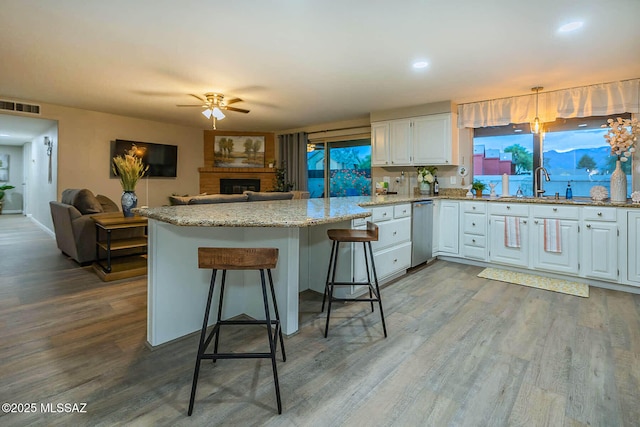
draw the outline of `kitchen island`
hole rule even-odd
[[[150,346],[156,346],[200,330],[212,271],[198,269],[197,247],[274,247],[279,249],[278,265],[273,272],[274,285],[284,334],[294,334],[298,329],[298,293],[309,288],[323,292],[326,269],[330,252],[330,245],[325,232],[330,228],[350,228],[352,219],[369,217],[371,213],[357,204],[371,202],[371,197],[249,202],[204,205],[174,206],[138,209],[138,214],[148,217],[148,236],[149,240],[148,261],[148,309],[147,338]],[[254,271],[229,271],[222,316],[228,318],[243,314],[257,318],[264,316],[258,274]],[[213,324],[217,314],[217,306],[213,305],[210,319]]]

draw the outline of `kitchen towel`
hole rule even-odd
[[[507,175],[506,173],[502,175],[502,192],[501,196],[504,197],[506,197],[510,195],[509,192],[509,175]]]
[[[548,252],[561,253],[562,251],[561,244],[561,240],[560,221],[556,219],[544,219],[544,250]]]
[[[505,247],[516,248],[520,248],[521,246],[519,219],[519,217],[505,216],[505,222],[504,243]]]

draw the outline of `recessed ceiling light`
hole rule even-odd
[[[582,27],[584,23],[581,21],[575,21],[563,25],[557,30],[560,32],[569,32],[574,31]]]
[[[413,63],[413,68],[418,69],[426,68],[429,65],[428,62],[424,61],[418,61]]]
[[[6,134],[0,134],[0,137],[10,137],[10,135]]]

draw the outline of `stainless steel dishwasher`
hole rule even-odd
[[[428,201],[414,202],[412,205],[412,248],[411,267],[414,267],[427,261],[432,258],[433,209],[433,201]]]

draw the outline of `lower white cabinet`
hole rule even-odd
[[[438,253],[444,255],[459,255],[459,208],[460,202],[456,201],[443,201],[440,202],[439,215],[438,246]]]
[[[372,210],[372,218],[378,227],[379,235],[378,241],[372,242],[372,246],[377,274],[379,281],[409,268],[411,263],[411,204],[401,204],[400,205],[375,207]],[[367,272],[363,252],[363,243],[353,243],[353,275],[355,281],[362,282],[367,281]],[[366,225],[354,228],[366,229]]]
[[[640,286],[640,211],[626,213],[627,215],[627,278],[630,283],[636,286]]]
[[[533,233],[532,239],[533,255],[533,268],[547,271],[577,275],[579,271],[579,225],[577,220],[557,219],[559,222],[559,227],[558,241],[559,239],[558,251],[550,250],[551,244],[549,241],[548,248],[545,248],[545,218],[534,218],[532,227]]]
[[[463,209],[461,209],[462,213],[461,227],[462,231],[462,257],[482,261],[487,261],[487,225],[486,202],[468,202],[462,202]]]
[[[528,206],[521,204],[513,204],[491,203],[489,207],[490,220],[489,223],[489,262],[528,268],[529,263],[529,231]],[[509,240],[509,246],[507,243],[507,227],[506,223],[508,218],[512,218],[515,223],[513,227],[509,227],[510,232],[519,234],[519,241],[513,234]]]
[[[581,276],[590,278],[617,281],[619,275],[618,260],[618,237],[617,208],[584,207],[582,214],[581,243],[580,247],[581,255]]]

